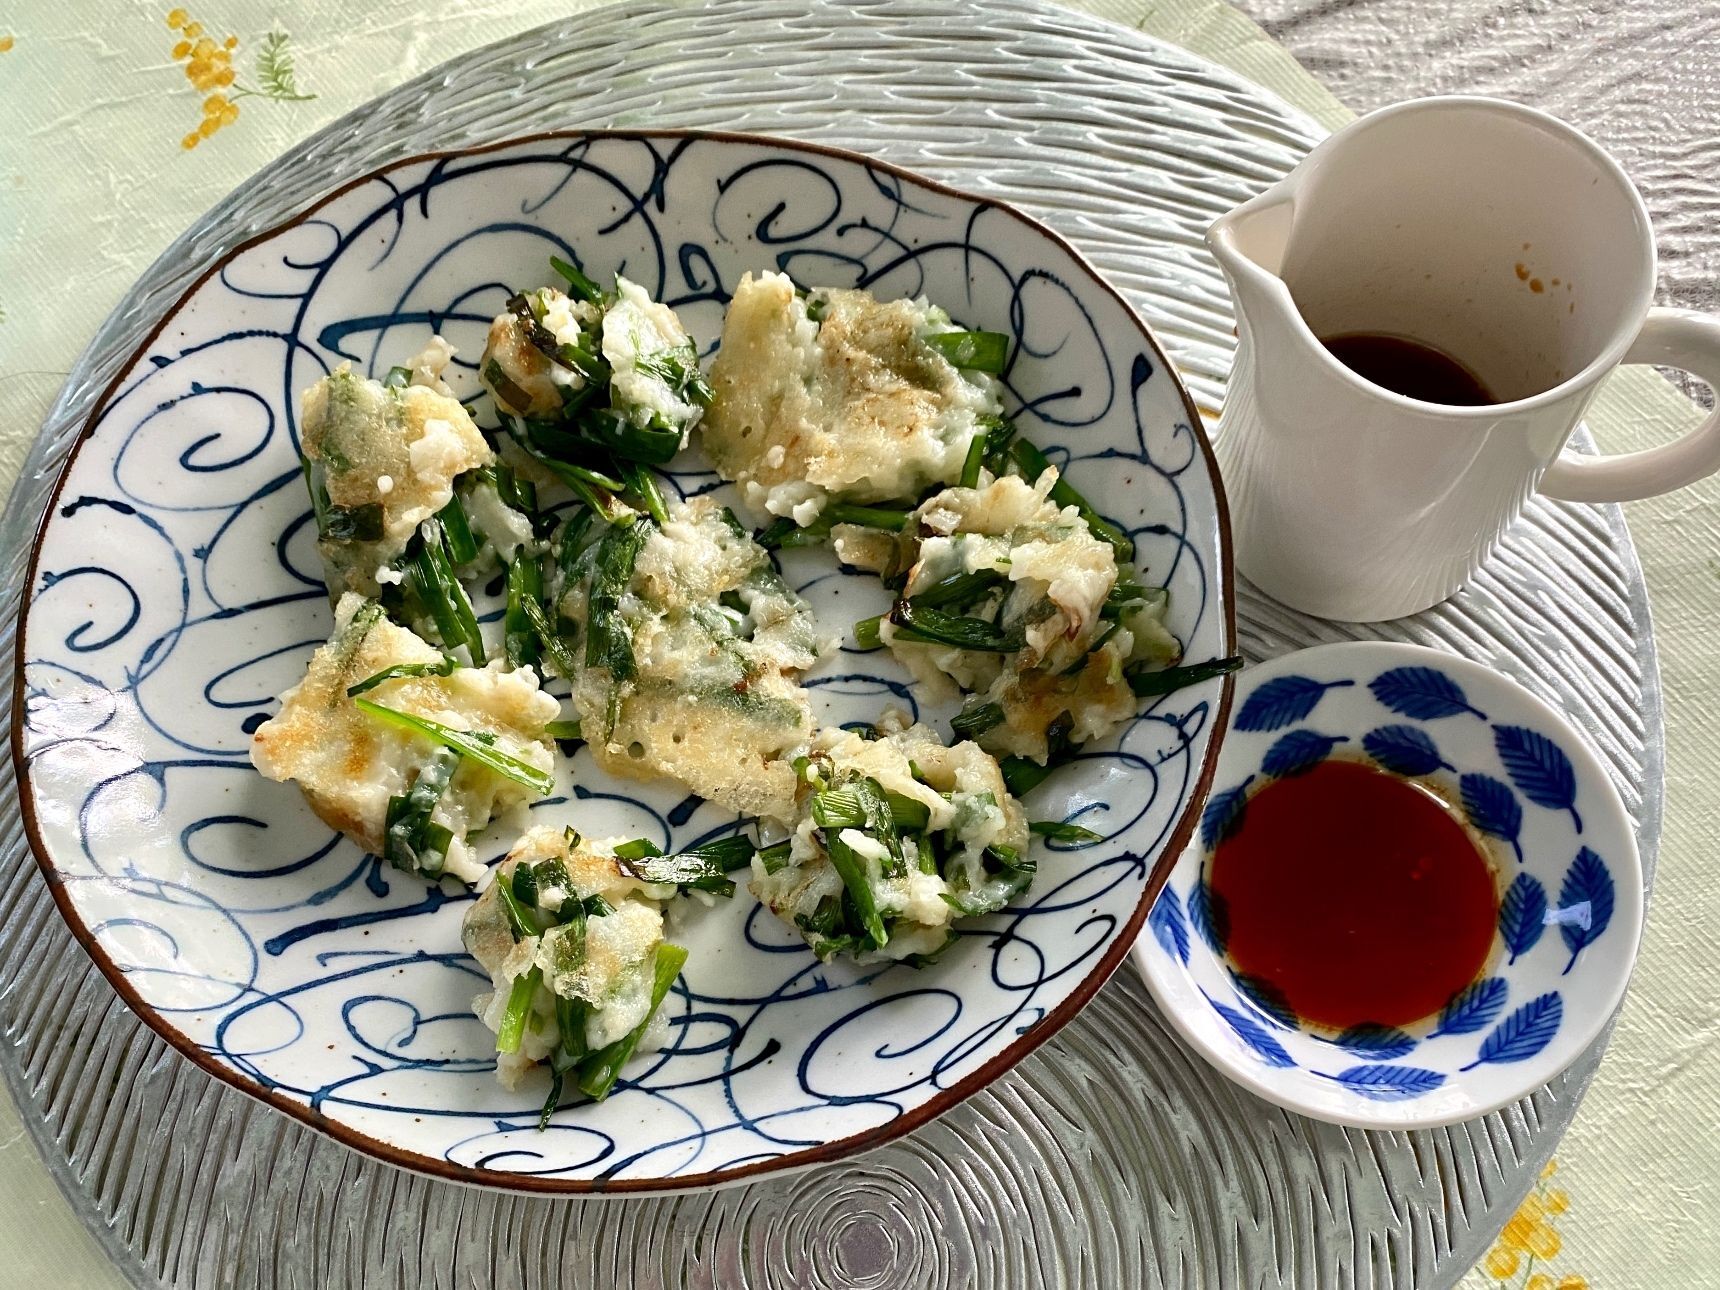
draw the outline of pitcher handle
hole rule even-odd
[[[1670,444],[1626,454],[1595,456],[1578,455],[1567,449],[1544,473],[1538,488],[1544,495],[1563,500],[1596,503],[1631,501],[1667,493],[1720,471],[1720,411],[1719,407],[1698,426]],[[1670,308],[1652,308],[1623,362],[1680,368],[1710,386],[1720,398],[1720,319],[1695,311]]]

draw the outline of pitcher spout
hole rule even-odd
[[[1279,185],[1228,212],[1213,223],[1206,232],[1207,244],[1234,284],[1263,279],[1280,280],[1295,215],[1295,196],[1283,185]]]
[[[1295,300],[1283,275],[1296,213],[1294,190],[1288,180],[1222,216],[1207,229],[1206,241],[1224,273],[1230,288],[1240,334],[1253,333],[1270,351],[1279,355],[1305,353],[1312,340],[1302,323]]]

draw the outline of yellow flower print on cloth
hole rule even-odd
[[[1546,1265],[1560,1254],[1563,1241],[1552,1220],[1567,1211],[1570,1200],[1565,1190],[1549,1185],[1558,1165],[1549,1161],[1532,1192],[1509,1221],[1481,1263],[1485,1273],[1500,1290],[1590,1290],[1587,1280],[1579,1275],[1557,1275]]]
[[[170,54],[182,65],[186,77],[203,98],[201,122],[181,139],[182,148],[189,150],[239,118],[239,98],[257,97],[279,101],[306,101],[316,96],[299,91],[287,33],[277,28],[266,34],[256,56],[256,87],[237,81],[232,59],[240,44],[239,37],[230,34],[219,43],[183,8],[175,8],[166,15],[167,26],[179,36]]]

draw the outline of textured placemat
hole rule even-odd
[[[1231,1089],[1170,1040],[1132,974],[1120,977],[1076,1024],[1007,1079],[907,1142],[843,1167],[749,1189],[666,1202],[553,1204],[455,1190],[374,1166],[206,1081],[139,1029],[71,945],[29,873],[13,873],[0,952],[7,1031],[22,1040],[6,1071],[49,1158],[124,1267],[143,1284],[554,1284],[591,1278],[624,1284],[995,1285],[1067,1279],[1083,1284],[1442,1284],[1462,1273],[1523,1190],[1569,1117],[1596,1055],[1547,1093],[1472,1126],[1415,1136],[1350,1133],[1290,1117]],[[181,242],[139,287],[96,345],[111,360],[208,257],[354,172],[408,152],[558,125],[662,122],[761,129],[849,144],[1024,205],[1078,243],[1139,306],[1215,407],[1230,345],[1228,301],[1198,237],[1211,216],[1281,175],[1314,137],[1314,127],[1248,85],[1179,53],[1068,13],[997,0],[985,4],[717,5],[699,10],[628,6],[518,38],[405,87],[278,163]],[[1616,512],[1538,506],[1482,582],[1454,604],[1385,634],[1458,648],[1516,674],[1587,724],[1639,817],[1650,856],[1657,824],[1658,706],[1639,583]],[[1245,645],[1254,656],[1359,632],[1318,628],[1245,598]],[[26,472],[26,495],[104,376],[100,363],[82,368]],[[6,535],[13,570],[28,495]],[[1521,658],[1565,652],[1530,675]]]

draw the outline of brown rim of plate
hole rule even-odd
[[[391,1165],[450,1182],[532,1194],[567,1196],[675,1193],[710,1188],[831,1163],[907,1135],[985,1087],[1058,1031],[1089,1001],[1127,955],[1175,861],[1190,841],[1201,804],[1211,785],[1235,687],[1234,674],[1224,675],[1207,751],[1185,807],[1151,870],[1141,900],[1099,961],[1062,1002],[978,1070],[887,1123],[832,1142],[731,1168],[660,1178],[616,1179],[555,1179],[464,1166],[394,1146],[327,1117],[217,1061],[143,1000],[82,921],[41,837],[23,742],[22,709],[27,625],[44,537],[77,456],[96,428],[115,392],[169,323],[207,281],[244,252],[296,226],[343,195],[390,172],[415,165],[477,155],[545,140],[614,139],[666,139],[761,145],[827,157],[879,171],[916,186],[1007,215],[1057,246],[1123,309],[1178,392],[1213,486],[1218,526],[1220,595],[1224,656],[1236,652],[1234,579],[1228,506],[1212,447],[1193,401],[1157,339],[1125,298],[1061,235],[1011,205],[932,180],[897,165],[833,146],[745,132],[670,128],[548,130],[468,148],[423,153],[389,163],[346,182],[282,222],[232,247],[186,288],[124,362],[88,414],[66,454],[35,531],[15,633],[11,749],[25,834],[61,915],[73,935],[133,1013],[168,1044],[206,1074],[361,1153]]]

